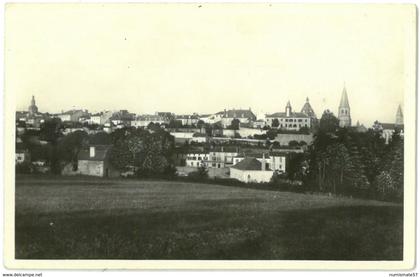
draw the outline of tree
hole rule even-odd
[[[375,182],[375,187],[378,193],[378,195],[381,200],[387,200],[391,198],[392,200],[392,196],[395,194],[396,188],[394,182],[391,176],[388,171],[383,171],[376,177]]]
[[[61,119],[57,118],[54,118],[47,120],[42,124],[41,123],[40,132],[40,138],[41,140],[45,140],[54,144],[55,144],[61,135],[62,124]]]
[[[289,146],[292,147],[298,147],[299,146],[299,142],[295,140],[291,140],[293,141],[289,141]]]
[[[112,144],[112,136],[105,132],[100,132],[92,135],[89,135],[89,143],[95,145],[108,145]]]
[[[279,126],[280,124],[278,119],[276,117],[272,122],[271,126],[274,128],[280,127]]]
[[[137,176],[147,176],[167,174],[174,174],[175,171],[172,162],[171,157],[174,147],[174,137],[158,127],[153,133],[139,129],[131,130],[126,130],[124,134],[114,145],[111,151],[111,163],[118,168],[123,169],[131,166],[135,169]]]
[[[204,121],[200,119],[200,121],[199,119],[196,125],[198,129],[199,127],[200,129],[206,127],[206,125]]]
[[[335,117],[333,113],[328,110],[325,110],[320,120],[320,124],[319,129],[320,132],[329,133],[334,133],[338,128],[339,124],[339,120]]]
[[[180,128],[184,125],[182,125],[182,121],[173,119],[171,119],[168,126],[170,128]]]
[[[271,129],[267,131],[266,134],[268,138],[268,139],[272,140],[275,139],[278,133],[277,130],[273,129]]]
[[[73,164],[74,168],[77,168],[78,156],[79,152],[83,147],[87,146],[88,136],[86,132],[82,131],[76,131],[65,136],[58,141],[57,148],[58,157],[60,161],[69,162]]]
[[[305,146],[308,144],[306,142],[302,140],[302,141],[299,142],[299,146]]]
[[[239,130],[240,125],[240,121],[239,120],[235,118],[235,120],[234,118],[231,122],[230,128],[234,130]]]

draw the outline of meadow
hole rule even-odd
[[[16,176],[15,255],[17,259],[254,259],[309,260],[401,260],[403,253],[403,206],[377,201],[334,197],[330,196],[287,192],[232,186],[174,181],[132,180],[67,177],[52,177]]]

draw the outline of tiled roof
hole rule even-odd
[[[152,115],[141,115],[143,116],[139,116],[134,120],[139,121],[165,121],[165,118],[161,117],[162,116]]]
[[[106,158],[107,154],[111,148],[111,146],[109,145],[91,145],[95,147],[95,155],[94,157],[90,157],[90,148],[81,150],[78,155],[78,160],[100,161],[104,161]]]
[[[195,115],[178,115],[174,118],[177,119],[197,119],[199,118]]]
[[[299,112],[292,112],[289,117],[287,117],[285,112],[280,112],[269,115],[266,115],[266,117],[271,118],[308,118],[309,116],[303,113]]]
[[[211,152],[222,152],[233,153],[237,153],[239,148],[238,147],[228,146],[224,146],[222,147],[216,147],[212,149],[208,150]]]
[[[242,109],[238,110],[227,110],[226,112],[222,112],[224,118],[256,118],[256,117],[252,112],[251,110],[245,110]]]
[[[340,106],[340,108],[343,107],[349,107],[349,103],[346,89],[344,86],[341,99],[340,104],[339,108]]]
[[[314,111],[309,102],[309,101],[308,97],[303,107],[302,108],[301,113],[303,113],[311,117],[316,118],[316,116]]]
[[[245,159],[231,167],[233,168],[241,170],[261,170],[262,166],[261,162],[259,161],[255,158],[250,157],[246,157]]]

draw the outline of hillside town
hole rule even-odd
[[[91,113],[87,110],[75,109],[55,114],[43,113],[39,110],[33,95],[28,110],[16,112],[16,171],[26,173],[51,173],[65,175],[88,175],[102,177],[134,177],[167,175],[168,174],[181,177],[202,176],[213,179],[234,179],[246,183],[268,183],[279,177],[300,183],[310,170],[310,161],[308,157],[322,128],[322,120],[327,122],[329,116],[337,121],[333,131],[346,130],[351,134],[373,133],[386,145],[391,143],[396,134],[402,138],[404,133],[403,113],[400,105],[397,109],[395,122],[391,123],[376,121],[367,127],[360,123],[353,124],[347,90],[343,88],[336,118],[328,109],[319,120],[307,97],[301,109],[294,108],[290,102],[279,112],[258,117],[251,109],[226,109],[210,114],[176,114],[166,111],[153,114],[138,114],[125,110]]]

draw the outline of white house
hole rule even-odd
[[[251,123],[255,121],[256,121],[256,117],[254,113],[250,109],[246,110],[242,109],[237,110],[233,109],[231,110],[224,110],[221,121],[223,128],[225,128],[231,125],[232,121],[235,119],[239,120],[240,123]]]
[[[223,116],[224,112],[219,112],[215,114],[211,114],[201,115],[199,116],[199,120],[201,120],[206,123],[213,124],[221,121]]]
[[[233,165],[233,158],[237,156],[239,151],[237,147],[220,147],[212,149],[209,152],[209,167],[218,168],[228,167],[232,165]]]
[[[290,130],[299,130],[304,127],[311,128],[311,125],[315,119],[312,117],[316,115],[309,115],[304,109],[305,105],[301,112],[296,112],[292,111],[292,108],[290,102],[288,102],[285,109],[285,112],[280,112],[268,115],[266,115],[266,125],[277,128],[281,129]],[[272,125],[277,121],[278,125],[277,127]]]
[[[246,183],[265,183],[270,181],[273,175],[274,171],[267,169],[265,159],[261,162],[254,158],[250,157],[246,157],[241,161],[230,168],[230,177]]]
[[[244,160],[244,159],[248,157],[255,158],[261,163],[265,162],[266,166],[266,168],[275,171],[285,172],[286,170],[286,155],[283,153],[272,153],[268,154],[262,153],[255,153],[251,154],[245,154],[247,155],[242,154],[237,156],[233,158],[233,165],[235,165]]]
[[[209,155],[209,153],[205,151],[193,151],[186,154],[186,166],[191,167],[208,167]]]
[[[169,123],[169,121],[168,119],[158,115],[141,115],[143,116],[138,116],[133,120],[131,122],[131,126],[134,127],[146,127],[151,123],[158,124],[160,125],[165,123]]]

